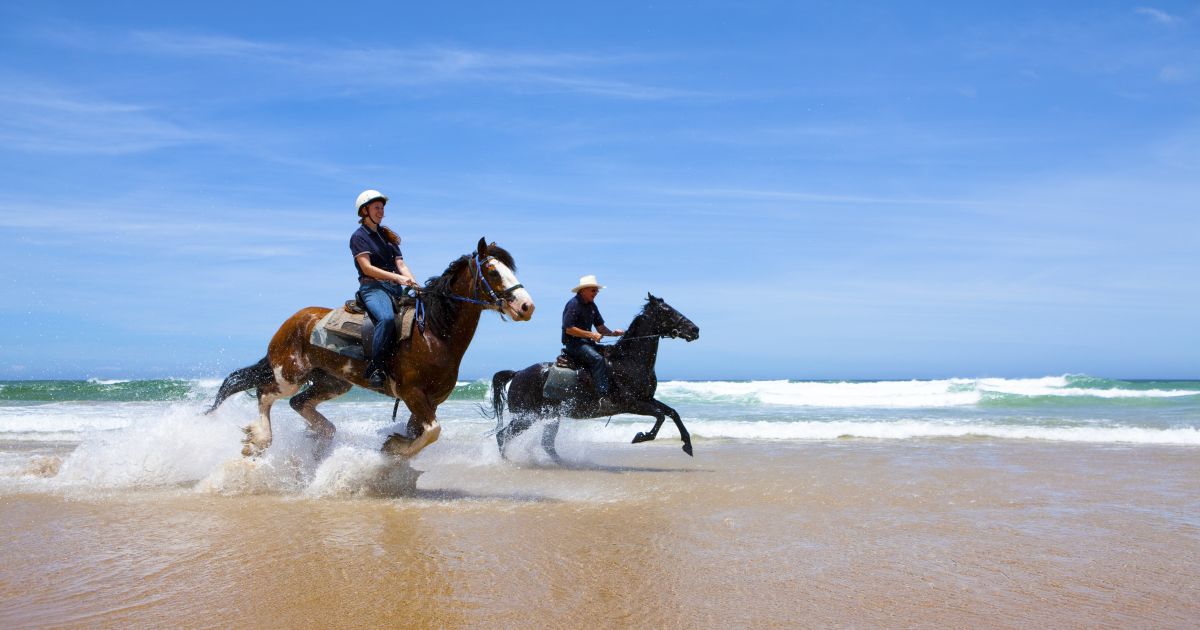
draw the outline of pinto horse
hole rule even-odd
[[[347,393],[354,384],[404,401],[411,414],[407,424],[408,435],[392,434],[381,449],[394,456],[411,457],[437,439],[441,430],[436,418],[436,407],[450,396],[456,385],[460,362],[475,333],[483,310],[494,310],[517,321],[528,321],[534,313],[534,301],[516,278],[514,261],[507,251],[480,238],[475,252],[456,259],[439,277],[431,278],[419,293],[425,312],[425,326],[395,347],[382,389],[371,388],[363,374],[366,363],[311,344],[312,329],[331,309],[319,307],[304,308],[284,322],[269,343],[267,355],[256,364],[233,372],[223,381],[209,414],[232,394],[256,387],[260,419],[245,428],[243,456],[260,455],[272,442],[270,410],[277,398],[290,396],[290,406],[304,418],[311,432],[328,447],[336,427],[316,409],[318,404]],[[300,391],[306,382],[311,386]]]
[[[656,417],[655,425],[648,433],[638,432],[631,442],[638,443],[655,439],[666,415],[671,417],[684,443],[682,448],[690,457],[693,453],[690,436],[679,415],[674,409],[655,399],[657,380],[654,369],[660,338],[682,338],[689,342],[699,338],[699,327],[661,299],[648,294],[646,304],[608,354],[611,387],[610,396],[614,408],[600,408],[597,394],[592,388],[575,387],[562,402],[549,400],[543,394],[552,363],[535,364],[517,372],[509,370],[498,372],[493,376],[493,413],[497,422],[496,438],[503,457],[507,442],[531,427],[537,420],[552,419],[543,430],[542,446],[555,462],[562,461],[553,446],[562,415],[580,420],[624,413]],[[506,402],[514,418],[504,427],[503,416]]]

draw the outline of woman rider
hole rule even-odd
[[[367,190],[359,194],[356,203],[361,226],[351,236],[350,245],[360,284],[359,294],[375,324],[372,346],[372,356],[364,375],[372,388],[381,388],[385,382],[386,368],[385,359],[395,337],[395,314],[391,297],[403,297],[407,287],[418,287],[414,276],[405,263],[399,247],[400,239],[396,233],[381,224],[388,198],[377,190]]]

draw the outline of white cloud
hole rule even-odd
[[[1165,83],[1185,83],[1189,81],[1191,77],[1191,73],[1186,69],[1175,66],[1166,66],[1160,69],[1158,76],[1159,80]]]
[[[1134,12],[1148,17],[1152,20],[1160,24],[1171,25],[1180,23],[1184,20],[1159,9],[1150,7],[1137,7]]]
[[[125,44],[133,52],[204,59],[233,58],[275,69],[283,68],[313,81],[352,91],[376,90],[388,86],[427,86],[480,83],[504,86],[516,90],[543,90],[569,92],[621,99],[656,100],[704,96],[696,92],[601,78],[593,75],[616,67],[649,61],[647,56],[624,54],[531,53],[466,49],[461,47],[415,47],[411,48],[296,45],[262,42],[223,36],[197,36],[158,31],[133,33]]]
[[[659,189],[652,191],[669,196],[711,198],[750,201],[783,201],[842,204],[926,205],[979,205],[987,202],[966,199],[911,197],[889,197],[847,194],[834,194],[793,191],[716,188],[696,188],[692,189]]]
[[[45,86],[6,81],[8,91],[0,96],[0,146],[31,152],[114,155],[134,153],[200,141],[202,136],[141,105],[110,101],[95,95],[53,89]]]

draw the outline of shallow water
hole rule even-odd
[[[421,474],[413,488],[400,483],[339,496],[314,496],[289,489],[247,488],[242,494],[185,484],[170,487],[9,492],[1,498],[0,626],[255,625],[547,626],[702,627],[804,625],[1055,626],[1192,627],[1200,609],[1192,595],[1200,585],[1200,503],[1195,483],[1200,467],[1193,449],[1180,447],[1119,448],[1069,444],[894,443],[872,442],[766,445],[733,440],[707,443],[692,460],[670,443],[590,447],[567,454],[567,466],[444,461]]]
[[[635,418],[564,423],[557,442],[565,464],[555,465],[541,450],[536,429],[513,443],[506,462],[487,433],[495,425],[476,411],[486,391],[442,405],[443,437],[406,466],[377,453],[390,427],[390,403],[366,396],[323,407],[340,429],[331,453],[317,458],[300,419],[284,404],[276,404],[275,442],[263,459],[240,458],[240,427],[256,415],[249,397],[234,398],[212,416],[202,416],[207,385],[169,400],[8,401],[0,413],[0,627],[172,625],[191,627],[341,625],[440,627],[502,627],[953,626],[1013,627],[1048,626],[1193,627],[1200,611],[1192,594],[1200,590],[1200,454],[1186,436],[1195,431],[1191,394],[1142,396],[1140,402],[1054,400],[998,411],[981,402],[943,407],[885,405],[886,396],[859,392],[855,408],[718,399],[738,393],[687,394],[696,384],[674,384],[681,392],[663,392],[693,430],[696,458],[685,456],[670,422],[652,444],[627,444],[650,420]],[[978,430],[988,424],[1034,433],[1014,439]],[[791,384],[758,385],[756,397]],[[1144,392],[1188,391],[1155,385]]]

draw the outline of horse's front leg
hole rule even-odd
[[[400,393],[411,414],[407,425],[408,435],[394,434],[387,439],[381,450],[391,455],[410,459],[427,446],[437,440],[440,435],[440,425],[436,419],[436,407],[428,398],[422,390],[408,390]]]
[[[656,420],[652,429],[648,432],[638,432],[632,440],[633,444],[654,440],[665,419],[665,415],[654,401],[639,401],[633,405],[624,409],[625,412],[641,415],[653,416]]]
[[[655,399],[653,402],[665,413],[671,417],[679,432],[683,443],[682,450],[690,456],[693,456],[693,450],[690,435],[683,423],[679,414],[671,407]],[[658,425],[654,428],[657,432]],[[660,419],[659,424],[662,424]]]

